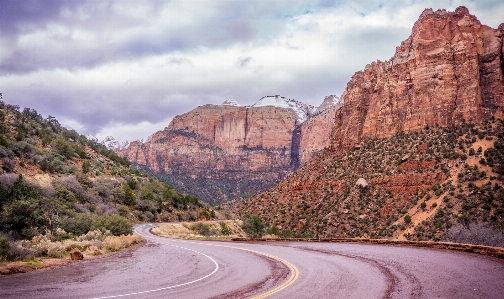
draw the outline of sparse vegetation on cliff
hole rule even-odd
[[[312,160],[277,186],[244,202],[238,210],[244,214],[248,213],[256,215],[273,227],[278,229],[278,235],[291,231],[298,235],[330,237],[406,238],[412,240],[470,240],[474,243],[479,243],[474,232],[484,232],[492,236],[493,243],[484,245],[503,245],[502,232],[504,228],[504,177],[501,170],[504,139],[504,120],[492,120],[477,124],[468,124],[449,128],[429,127],[419,132],[397,134],[390,138],[365,140],[360,145],[341,155],[335,155],[326,149]],[[364,187],[355,183],[362,177],[368,185]]]

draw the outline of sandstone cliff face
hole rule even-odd
[[[312,158],[326,146],[332,131],[334,124],[336,111],[341,108],[342,104],[339,102],[339,98],[333,95],[325,98],[325,99],[321,106],[315,111],[314,115],[301,125],[297,133],[299,134],[299,167]]]
[[[273,186],[291,172],[299,167],[300,155],[303,163],[323,147],[330,135],[330,128],[334,122],[334,111],[329,108],[320,113],[307,127],[302,129],[297,125],[302,117],[308,117],[302,109],[293,110],[288,108],[263,105],[248,107],[239,106],[233,101],[229,100],[220,105],[205,105],[174,118],[167,128],[152,135],[146,143],[132,142],[126,150],[120,151],[120,155],[136,164],[145,166],[153,172],[163,174],[163,178],[184,191],[216,203],[231,197],[257,193]],[[278,97],[263,98],[261,104],[268,101],[283,101],[287,99]],[[301,138],[300,131],[308,137]]]
[[[448,126],[502,116],[502,105],[504,101],[502,40],[504,24],[497,30],[481,24],[465,7],[460,7],[454,12],[425,10],[413,27],[411,36],[398,47],[394,56],[388,61],[382,62],[378,61],[366,66],[365,70],[354,74],[343,95],[344,105],[336,115],[336,120],[331,139],[331,147],[337,151],[346,150],[359,143],[365,138],[376,137],[380,138],[389,137],[400,131],[408,132],[417,131],[428,125]]]
[[[489,208],[503,205],[492,200],[486,207],[482,207],[484,200],[496,195],[481,195],[491,189],[501,190],[503,185],[502,175],[492,186],[489,177],[497,177],[495,168],[489,168],[486,160],[481,158],[486,146],[489,151],[502,152],[504,147],[491,148],[502,140],[504,95],[503,76],[503,23],[497,30],[483,25],[462,6],[453,12],[425,10],[415,24],[411,36],[399,46],[391,60],[384,62],[375,62],[353,76],[343,95],[344,105],[335,112],[336,121],[327,147],[276,186],[243,202],[234,202],[229,206],[239,213],[256,215],[280,229],[313,236],[371,237],[375,238],[407,236],[419,240],[440,238],[450,227],[471,222],[496,227],[501,230],[504,226],[504,217],[493,214]],[[413,224],[407,226],[402,217],[407,213],[412,216]],[[489,189],[481,193],[473,188],[475,179],[477,185]],[[355,185],[361,179],[370,184],[364,188]],[[464,177],[470,172],[472,182]],[[482,176],[478,169],[483,169],[486,174]],[[481,144],[472,144],[479,139]],[[497,222],[487,223],[492,218]]]

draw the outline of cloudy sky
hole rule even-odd
[[[412,26],[424,8],[455,10],[457,6],[464,5],[485,24],[495,28],[503,21],[504,0],[472,1],[398,1],[394,0],[368,1],[322,0],[318,1],[206,0],[139,1],[77,0],[0,0],[0,92],[5,102],[35,109],[45,117],[53,115],[63,124],[83,134],[92,134],[101,139],[108,135],[124,140],[143,139],[166,126],[173,117],[204,104],[219,104],[230,97],[243,105],[251,105],[266,95],[280,95],[318,106],[326,95],[341,94],[352,74],[374,60],[387,60],[394,54],[396,46],[410,35]]]

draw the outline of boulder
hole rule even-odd
[[[83,260],[84,257],[82,253],[79,249],[75,248],[70,251],[70,256],[71,260]]]
[[[363,178],[359,178],[355,184],[355,186],[360,186],[358,187],[366,188],[368,186],[368,182]]]

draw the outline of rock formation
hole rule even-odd
[[[395,55],[388,61],[372,63],[353,75],[343,95],[344,105],[337,114],[330,145],[336,151],[346,150],[360,143],[363,139],[373,137],[389,137],[400,131],[408,132],[421,130],[426,126],[448,126],[502,116],[502,104],[504,100],[503,71],[503,39],[504,23],[497,29],[493,29],[480,23],[465,7],[458,7],[455,12],[424,10],[419,19],[414,25],[411,36],[397,47]]]
[[[326,102],[326,109],[310,120],[306,127],[298,125],[309,118],[315,108],[294,100],[290,100],[279,96],[266,96],[250,107],[239,106],[235,100],[226,100],[222,105],[204,105],[182,115],[175,117],[165,129],[154,134],[144,143],[136,141],[130,143],[128,148],[119,152],[121,156],[136,164],[145,166],[151,171],[162,175],[163,179],[183,190],[200,198],[216,203],[226,199],[238,196],[257,193],[273,186],[291,172],[299,167],[301,161],[306,161],[324,146],[330,135],[330,129],[334,121],[334,106]]]
[[[335,115],[336,112],[342,105],[337,96],[332,95],[326,97],[323,102],[309,119],[302,124],[298,130],[300,140],[299,143],[299,166],[301,166],[323,149],[327,145],[332,129],[334,125]]]
[[[454,12],[425,10],[413,27],[411,36],[398,47],[395,54],[389,61],[372,63],[352,77],[343,95],[344,105],[335,112],[335,122],[327,147],[276,186],[243,202],[235,202],[229,206],[239,213],[256,215],[282,230],[311,235],[413,238],[419,240],[440,238],[450,227],[470,222],[497,227],[500,231],[504,225],[504,217],[492,211],[503,204],[493,200],[502,189],[504,179],[495,165],[491,167],[481,155],[486,150],[504,155],[502,144],[504,91],[503,68],[503,43],[504,23],[497,30],[483,25],[464,7],[460,7]],[[407,214],[412,215],[412,224],[408,226],[401,218]],[[354,185],[361,179],[368,183],[367,187]],[[488,171],[483,176],[477,167]]]

